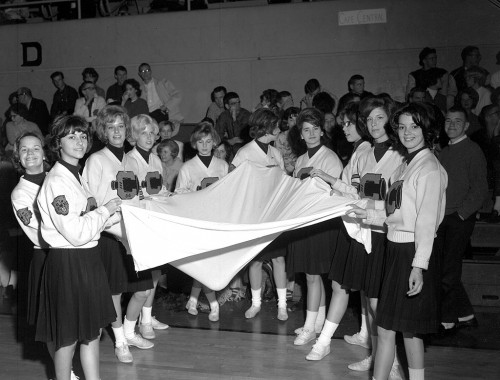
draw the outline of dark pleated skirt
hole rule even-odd
[[[329,279],[338,282],[344,289],[353,290],[360,290],[362,285],[363,275],[365,271],[367,263],[368,255],[365,250],[363,245],[350,237],[347,232],[343,223],[339,233],[339,237],[336,244],[334,256],[329,273]]]
[[[388,330],[406,332],[417,334],[427,334],[437,332],[439,324],[438,313],[438,302],[436,280],[436,259],[437,255],[433,252],[427,271],[423,271],[423,287],[421,292],[415,296],[409,297],[406,294],[409,289],[408,283],[415,251],[415,243],[396,243],[388,241],[387,246],[387,263],[378,304],[376,322],[378,326]]]
[[[387,241],[385,233],[379,233],[371,231],[372,249],[371,253],[367,255],[365,270],[363,276],[363,281],[361,289],[364,291],[366,296],[370,298],[377,298],[379,297],[384,274],[386,259],[386,245]]]
[[[100,256],[100,248],[96,247],[86,249],[50,249],[47,258],[41,281],[40,304],[37,322],[36,340],[44,342],[54,342],[56,349],[70,345],[77,341],[84,342],[92,341],[98,337],[101,329],[116,319],[116,315],[111,296],[106,274]]]
[[[28,286],[27,322],[31,326],[36,326],[36,324],[39,308],[40,294],[42,273],[43,271],[47,255],[48,249],[35,248],[33,251],[33,256],[29,267]]]
[[[288,254],[286,260],[286,268],[287,273],[305,273],[314,275],[318,275],[329,272],[331,266],[338,237],[342,224],[341,218],[335,218],[314,225],[295,230],[290,233],[288,248]]]
[[[153,288],[153,284],[150,271],[145,271],[137,273],[135,271],[132,255],[128,255],[124,246],[111,235],[106,233],[102,233],[99,243],[100,247],[101,257],[108,280],[109,286],[112,294],[114,295],[126,292],[134,292],[147,290]]]

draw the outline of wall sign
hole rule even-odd
[[[21,43],[23,50],[22,60],[23,62],[21,66],[24,67],[40,66],[42,62],[42,48],[40,42],[23,42]]]
[[[387,23],[386,8],[380,9],[369,9],[352,11],[340,12],[338,14],[338,20],[339,26],[354,25],[364,24]]]

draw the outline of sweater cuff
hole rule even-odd
[[[423,270],[427,270],[428,268],[429,261],[424,258],[419,257],[415,256],[412,262],[412,267],[417,267],[423,269]]]

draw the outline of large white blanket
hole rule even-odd
[[[228,175],[206,189],[196,192],[165,197],[153,197],[134,204],[122,204],[122,212],[127,240],[138,271],[169,263],[214,290],[219,290],[225,287],[237,273],[282,232],[310,225],[345,214],[349,204],[362,202],[330,194],[331,188],[323,180],[309,178],[303,181],[290,177],[278,168],[270,168],[245,162]],[[358,223],[346,223],[347,231],[365,246],[368,253],[371,249],[370,231],[359,229]]]

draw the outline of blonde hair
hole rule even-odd
[[[151,126],[156,136],[155,140],[158,139],[159,127],[156,121],[148,115],[142,114],[136,116],[131,119],[131,134],[129,140],[130,143],[135,143],[138,139],[140,134],[149,126]]]

